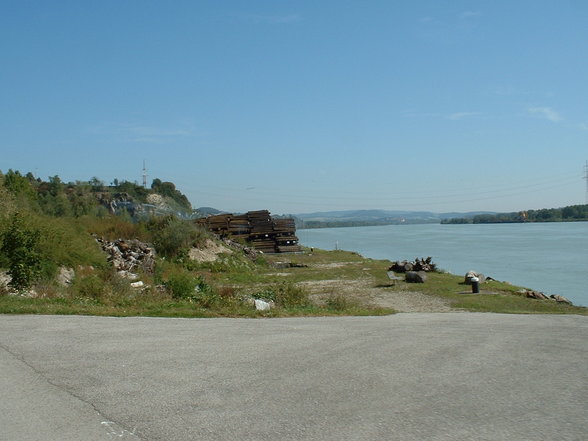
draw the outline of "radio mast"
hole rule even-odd
[[[584,178],[586,181],[586,204],[588,204],[588,162],[587,160],[584,169]]]
[[[143,175],[142,173],[143,181],[143,187],[146,188],[147,186],[147,174],[146,163],[144,159],[143,161]],[[588,162],[587,163],[588,165]]]

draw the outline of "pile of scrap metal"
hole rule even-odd
[[[230,237],[233,239],[244,239],[256,249],[265,253],[273,253],[296,252],[301,251],[298,239],[295,234],[296,231],[294,219],[273,219],[268,210],[261,210],[259,211],[251,211],[241,215],[227,214],[214,215],[204,218],[198,220],[198,223],[204,226],[210,231],[220,235],[222,237]]]

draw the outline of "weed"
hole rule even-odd
[[[168,279],[165,283],[166,288],[168,289],[174,299],[190,299],[194,297],[197,288],[200,282],[199,280],[190,274],[185,272],[182,272],[170,275]]]
[[[336,311],[344,311],[354,309],[359,309],[360,305],[359,301],[350,298],[340,294],[332,294],[326,299],[325,303],[327,308]]]
[[[272,289],[274,296],[273,300],[279,305],[286,308],[291,307],[299,307],[308,305],[310,304],[308,293],[302,288],[291,283],[285,282],[275,284]]]
[[[77,294],[77,297],[96,300],[100,300],[107,294],[108,288],[106,283],[100,278],[98,274],[89,274],[87,275],[76,278],[72,286],[73,291]]]

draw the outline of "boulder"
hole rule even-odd
[[[427,280],[427,276],[425,272],[423,271],[415,272],[417,271],[407,271],[405,275],[405,281],[409,283],[423,283]]]
[[[485,275],[481,273],[477,273],[476,271],[471,270],[466,273],[466,274],[464,278],[464,283],[468,285],[472,285],[472,279],[474,278],[478,278],[478,282],[480,283],[484,283],[487,279]]]
[[[540,300],[547,300],[548,298],[546,295],[540,292],[534,291],[527,291],[526,293],[526,297],[529,298]]]
[[[549,297],[551,298],[559,303],[565,303],[571,305],[572,305],[572,302],[570,300],[563,296],[554,294]]]

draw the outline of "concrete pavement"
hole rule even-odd
[[[66,440],[151,440],[155,441],[212,440],[403,440],[588,440],[588,316],[538,316],[465,313],[413,314],[376,317],[264,319],[179,319],[42,316],[0,316],[0,441]]]

